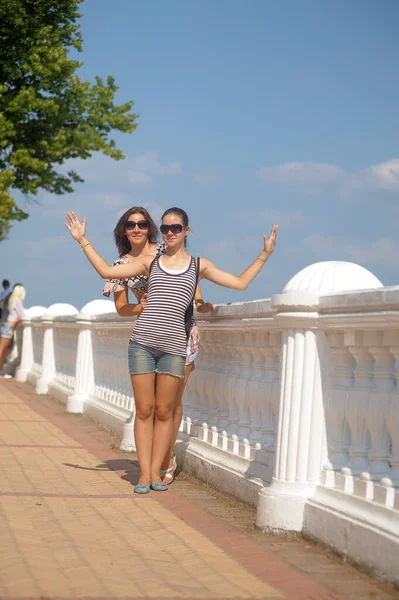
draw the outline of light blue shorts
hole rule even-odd
[[[184,378],[185,357],[168,353],[131,341],[128,347],[128,357],[129,373],[133,375],[146,374],[156,372],[162,374],[169,374],[180,378]]]
[[[0,337],[9,338],[7,339],[12,339],[14,335],[15,329],[13,326],[6,322],[2,324],[0,333]]]

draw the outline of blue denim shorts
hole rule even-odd
[[[14,335],[15,329],[13,326],[6,322],[4,322],[1,327],[0,336],[1,337],[12,339]]]
[[[146,374],[156,372],[162,374],[169,374],[180,378],[184,378],[185,357],[168,353],[131,341],[128,347],[128,357],[129,373],[133,375]]]

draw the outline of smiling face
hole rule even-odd
[[[163,217],[162,224],[160,228],[162,235],[164,241],[168,247],[177,249],[181,247],[185,246],[185,241],[190,229],[189,226],[185,227],[181,216],[174,213],[169,213]]]
[[[125,224],[125,234],[128,240],[132,246],[142,245],[146,242],[148,238],[149,228],[150,225],[143,214],[138,212],[133,212],[135,213],[130,214]]]

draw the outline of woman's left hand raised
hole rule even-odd
[[[205,303],[197,305],[197,307],[196,308],[198,313],[210,313],[214,311],[215,309],[214,305],[213,304],[209,302],[205,302]]]
[[[85,217],[81,223],[76,214],[72,211],[67,213],[66,217],[68,222],[65,222],[65,225],[71,234],[74,239],[80,243],[85,235],[86,227],[86,219]]]
[[[278,229],[278,225],[274,225],[268,238],[265,234],[263,237],[264,237],[264,251],[268,253],[268,254],[272,254],[274,251],[276,243],[276,238]]]

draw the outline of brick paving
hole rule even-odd
[[[119,439],[80,415],[66,415],[65,406],[46,396],[37,396],[29,385],[2,380],[0,386],[0,598],[6,600],[50,599],[71,600],[220,599],[362,600],[367,599],[386,600],[399,597],[398,593],[301,538],[273,536],[258,532],[253,528],[254,512],[252,508],[220,494],[182,473],[167,492],[150,494],[141,497],[133,494],[132,486],[138,480],[138,467],[135,455],[117,450]]]

